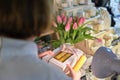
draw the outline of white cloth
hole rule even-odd
[[[37,46],[34,42],[21,40],[6,38],[1,38],[3,39],[2,42],[2,47],[0,51],[0,80],[71,80],[71,78],[67,77],[62,71],[55,67],[39,59],[37,55]]]

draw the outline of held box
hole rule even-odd
[[[78,49],[73,48],[71,49],[66,48],[65,50],[61,50],[61,48],[58,48],[53,51],[55,54],[53,55],[48,55],[44,57],[43,56],[43,60],[44,60],[50,63],[51,64],[52,64],[58,67],[62,70],[65,71],[66,67],[66,64],[70,64],[71,66],[71,68],[72,66],[75,71],[79,71],[79,70],[85,62],[87,58],[86,57],[83,52],[84,51],[82,51]]]

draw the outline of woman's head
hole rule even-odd
[[[34,36],[38,36],[44,31],[46,30],[49,25],[51,20],[51,8],[50,1],[52,0],[0,0],[0,36],[4,36],[13,38],[24,39]]]

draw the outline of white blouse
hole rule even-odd
[[[71,80],[71,78],[67,77],[63,72],[54,66],[51,65],[39,59],[37,53],[38,49],[37,51],[37,46],[34,42],[22,40],[7,38],[3,37],[5,38],[1,38],[1,42],[0,55],[0,80]]]

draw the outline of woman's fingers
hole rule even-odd
[[[69,71],[69,76],[72,77],[72,80],[80,80],[81,75],[80,71],[76,72],[75,72],[69,64],[67,64],[67,67]]]
[[[68,63],[67,66],[67,67],[70,73],[73,75],[74,71],[72,68]]]
[[[45,56],[50,54],[51,55],[55,54],[51,51],[46,51],[39,54],[40,59],[41,58]]]

